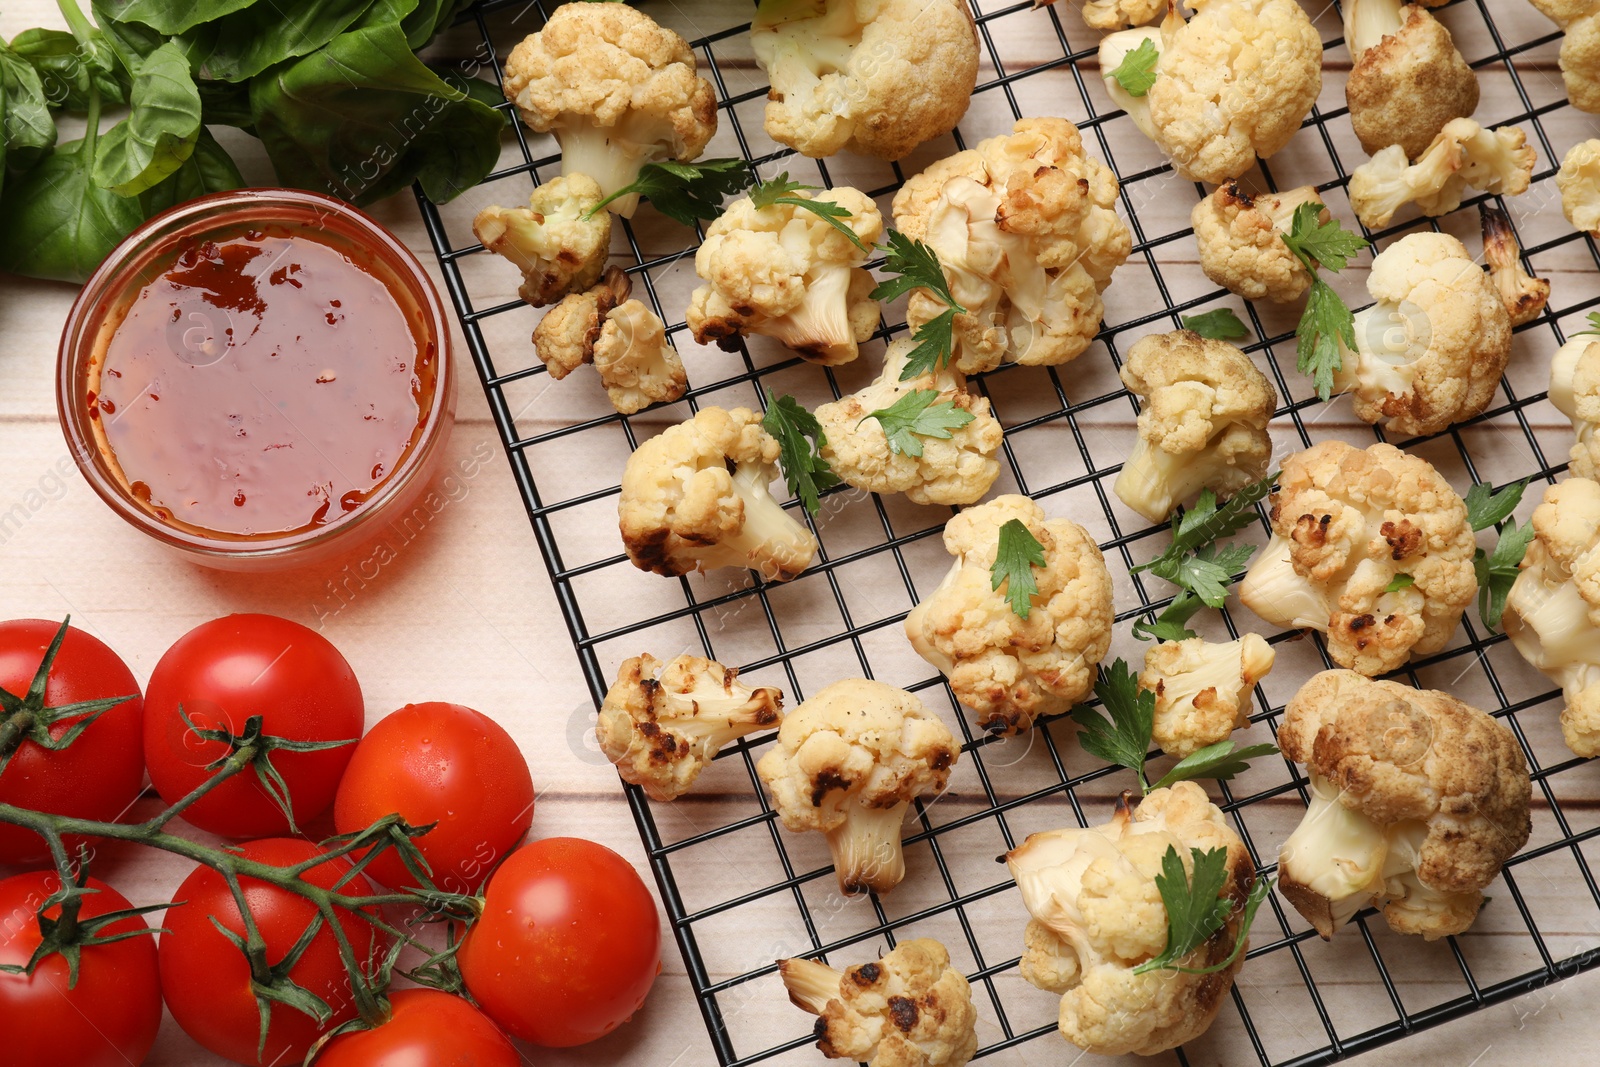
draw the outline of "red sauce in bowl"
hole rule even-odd
[[[244,538],[272,537],[312,529],[361,507],[395,470],[415,443],[432,404],[436,353],[413,309],[409,313],[373,267],[299,229],[267,225],[230,239],[186,241],[169,265],[140,289],[91,366],[86,402],[111,458],[133,496],[163,520],[183,527]]]
[[[430,280],[412,252],[366,214],[325,195],[290,189],[249,189],[204,196],[148,221],[116,248],[88,281],[67,319],[58,359],[57,404],[73,459],[91,486],[116,513],[143,533],[204,565],[233,570],[278,570],[320,564],[352,553],[383,535],[387,524],[409,518],[441,461],[453,422],[455,386],[446,313]]]

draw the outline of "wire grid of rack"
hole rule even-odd
[[[834,894],[825,850],[779,829],[753,770],[767,735],[729,746],[714,769],[749,805],[676,834],[661,828],[667,813],[630,786],[626,791],[719,1063],[765,1062],[810,1043],[809,1021],[786,1004],[774,977],[774,954],[818,954],[844,964],[931,928],[970,976],[983,1023],[980,1057],[1053,1036],[1055,996],[1023,986],[1016,973],[1023,913],[994,857],[1034,828],[1102,821],[1123,780],[1077,751],[1068,725],[1044,722],[1020,744],[977,735],[937,675],[894,680],[943,708],[964,733],[965,785],[938,803],[918,804],[906,841],[910,875],[894,895],[844,902]],[[1391,934],[1368,912],[1327,946],[1275,895],[1258,919],[1245,970],[1201,1055],[1220,1062],[1305,1065],[1330,1062],[1505,1000],[1531,997],[1536,1011],[1545,985],[1600,964],[1600,899],[1586,847],[1600,832],[1578,761],[1549,738],[1558,696],[1470,615],[1453,646],[1400,672],[1410,684],[1471,688],[1523,741],[1535,782],[1535,836],[1498,882],[1473,934],[1426,948]],[[490,323],[523,307],[516,301],[477,306],[464,267],[483,249],[418,192],[422,212],[594,700],[609,686],[602,650],[652,651],[653,630],[688,627],[695,650],[727,662],[758,631],[772,648],[741,663],[746,672],[777,672],[793,704],[808,690],[810,656],[873,676],[906,611],[942,575],[937,537],[948,514],[838,490],[813,525],[824,547],[820,561],[788,588],[748,575],[730,584],[678,579],[673,606],[642,597],[619,622],[614,598],[590,579],[629,568],[618,547],[563,533],[562,517],[576,509],[613,508],[620,470],[584,469],[585,488],[536,462],[539,446],[620,431],[629,450],[654,429],[648,415],[567,418],[534,433],[522,430],[511,392],[544,368],[490,339]],[[1107,489],[1121,456],[1101,451],[1096,416],[1111,412],[1127,426],[1138,406],[1115,379],[1082,372],[1090,360],[1115,368],[1133,333],[1175,328],[1179,313],[1202,310],[1227,297],[1213,286],[1169,286],[1171,253],[1188,237],[1187,212],[1171,232],[1148,232],[1141,223],[1170,191],[1187,189],[1157,157],[1135,167],[1107,127],[1120,118],[1078,66],[1093,62],[1098,38],[1066,4],[1035,11],[1025,2],[979,7],[977,28],[989,62],[974,101],[1002,99],[1000,133],[1022,114],[1044,114],[1027,94],[1027,80],[1048,76],[1077,90],[1086,145],[1117,172],[1135,247],[1112,292],[1142,263],[1154,292],[1131,314],[1109,312],[1097,345],[1072,365],[1047,369],[1007,367],[974,380],[1006,425],[1005,478],[1058,513],[1093,526],[1118,577],[1118,650],[1130,620],[1164,606],[1172,590],[1125,571],[1162,548],[1162,533],[1115,505]],[[1531,420],[1544,396],[1536,378],[1510,375],[1488,413],[1427,441],[1407,442],[1458,482],[1534,477],[1523,513],[1564,466]],[[1515,97],[1490,118],[1523,126],[1541,154],[1536,179],[1548,214],[1552,166],[1572,138],[1553,140],[1545,127],[1570,110],[1563,95],[1526,83],[1516,59],[1560,39],[1547,23],[1530,39],[1506,42],[1486,0],[1454,0],[1456,26],[1480,18],[1489,49],[1467,57],[1486,79],[1503,71]],[[783,388],[802,373],[841,395],[837,376],[787,355],[738,354],[731,373],[703,382],[683,326],[682,303],[663,307],[657,276],[684,252],[648,252],[634,224],[623,224],[631,268],[686,353],[692,389],[669,422],[737,387]],[[1237,780],[1212,786],[1265,877],[1273,875],[1277,842],[1300,815],[1306,780],[1276,757]],[[1320,404],[1294,370],[1293,321],[1236,300],[1253,332],[1246,349],[1265,361],[1284,402],[1273,425],[1293,448],[1323,436]],[[736,20],[692,41],[739,152],[768,173],[804,162],[761,147],[759,111],[766,85],[736,89],[724,54],[748,27]],[[483,0],[463,16],[495,63],[555,5],[546,0]],[[1296,682],[1330,664],[1320,642],[1275,634],[1285,684],[1261,686],[1251,729],[1268,739]],[[1346,112],[1325,95],[1295,142],[1320,146],[1322,171],[1312,179],[1331,196],[1347,182],[1352,152],[1337,125]],[[521,158],[488,178],[522,190],[556,173],[555,150],[512,122]],[[1600,292],[1564,304],[1558,290],[1549,310],[1517,335],[1553,347]],[[899,607],[862,618],[854,568],[873,563],[907,598]],[[1079,471],[1052,479],[1032,470],[1023,438],[1050,427]],[[1015,70],[997,44],[1005,20],[1027,16],[1034,43],[1060,52]],[[1593,242],[1567,228],[1523,245],[1527,264],[1561,250],[1600,265]],[[796,586],[836,606],[833,626],[792,631],[788,599]],[[747,908],[758,921],[795,931],[771,944],[720,930],[718,921]],[[866,545],[835,543],[827,526],[844,512],[841,501],[876,530]],[[1514,441],[1512,467],[1482,458],[1485,438]],[[1220,613],[1228,636],[1259,625],[1247,612]],[[1319,22],[1330,54],[1340,45],[1336,15]],[[868,191],[882,203],[911,168]],[[976,141],[965,125],[942,152]],[[838,161],[822,161],[818,174],[831,185]],[[1407,216],[1374,242],[1419,224]],[[878,336],[904,334],[904,323],[885,325]],[[511,11],[514,31],[495,27]],[[966,861],[976,851],[988,873]]]

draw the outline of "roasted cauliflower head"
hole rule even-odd
[[[761,0],[750,33],[755,57],[771,82],[764,118],[767,135],[813,159],[847,151],[891,160],[901,159],[923,142],[948,134],[965,115],[977,77],[979,58],[977,35],[966,0]]]
[[[610,267],[603,281],[589,290],[564,297],[534,328],[534,349],[554,380],[562,380],[580,365],[594,364],[613,407],[621,414],[633,414],[654,403],[678,400],[687,389],[687,375],[676,349],[668,342],[664,323],[646,304],[630,298],[631,284],[620,268]]]
[[[1376,256],[1366,283],[1375,304],[1354,317],[1355,351],[1341,343],[1341,365],[1332,378],[1335,391],[1351,393],[1357,417],[1405,435],[1433,434],[1482,413],[1493,399],[1511,354],[1512,326],[1506,303],[1491,274],[1482,269],[1458,239],[1445,233],[1420,232],[1406,235]]]
[[[1283,240],[1281,235],[1290,230],[1296,209],[1303,203],[1323,204],[1320,196],[1312,185],[1273,194],[1248,194],[1235,182],[1228,182],[1197,203],[1191,214],[1202,269],[1212,282],[1246,299],[1286,303],[1300,299],[1312,283],[1311,273]]]
[[[712,406],[641,444],[629,459],[623,474],[619,502],[619,521],[624,546],[632,563],[642,570],[672,576],[721,567],[742,567],[757,571],[769,582],[794,578],[810,564],[818,548],[814,536],[769,495],[769,484],[778,477],[779,442],[761,426],[761,415],[744,408],[728,410]]]
[[[528,208],[486,207],[475,216],[472,230],[485,247],[513,263],[524,274],[518,295],[535,308],[553,303],[568,294],[590,288],[600,280],[609,250],[613,218],[608,211],[587,216],[603,199],[598,184],[587,175],[575,174],[569,177],[558,177],[533,189]]]
[[[944,527],[944,545],[956,561],[934,592],[915,607],[905,621],[906,632],[918,654],[945,674],[958,700],[977,713],[979,726],[988,732],[1010,734],[1026,731],[1039,715],[1063,713],[1091,692],[1098,664],[1109,648],[1112,622],[1112,588],[1102,554],[1087,530],[1066,519],[1046,519],[1043,510],[1026,496],[1006,495],[956,514]],[[1001,527],[1015,518],[1043,545],[1045,565],[1033,570],[1038,591],[1032,598],[1027,620],[1017,616],[991,578]]]
[[[1466,931],[1483,903],[1482,891],[1530,835],[1530,778],[1518,740],[1501,722],[1445,693],[1369,679],[1350,670],[1331,670],[1311,677],[1288,704],[1277,738],[1284,756],[1306,767],[1312,791],[1308,811],[1280,850],[1279,889],[1325,940],[1364,906],[1379,906],[1393,931],[1435,939]]]
[[[1155,695],[1152,739],[1165,753],[1182,758],[1227,739],[1234,730],[1247,726],[1251,698],[1257,684],[1269,673],[1276,659],[1272,647],[1259,634],[1248,633],[1238,640],[1214,644],[1198,638],[1157,643],[1146,651],[1138,687]]]
[[[965,1067],[977,1049],[976,1016],[967,979],[950,965],[948,950],[937,940],[921,938],[902,942],[876,961],[850,967],[841,973],[821,962],[801,958],[778,960],[779,974],[794,1005],[818,1017],[815,1028],[818,1049],[829,1058],[869,1063],[869,1067]]]
[[[1369,156],[1391,145],[1399,145],[1408,160],[1421,156],[1448,121],[1472,115],[1479,102],[1479,85],[1475,74],[1456,47],[1448,30],[1420,4],[1401,4],[1400,0],[1344,0],[1343,11],[1346,43],[1354,63],[1346,85],[1346,97],[1356,135]]]
[[[1119,374],[1125,386],[1143,401],[1137,423],[1137,439],[1112,489],[1123,502],[1152,523],[1164,523],[1176,506],[1208,488],[1224,499],[1267,475],[1273,447],[1267,429],[1278,401],[1272,385],[1246,354],[1227,342],[1202,337],[1189,330],[1143,337],[1133,345]]]
[[[749,197],[736,200],[710,225],[695,257],[695,271],[707,283],[694,290],[686,320],[698,343],[715,342],[726,350],[737,350],[740,338],[752,333],[773,337],[810,361],[829,366],[850,362],[859,356],[858,344],[871,336],[878,323],[878,303],[869,296],[877,284],[864,266],[870,249],[882,233],[882,218],[873,200],[854,188],[841,187],[819,192],[795,191],[790,197],[834,203],[850,213],[839,220],[859,238],[859,246],[814,212],[788,203],[757,207]]]
[[[660,26],[647,15],[627,5],[572,2],[555,9],[542,29],[521,41],[508,56],[503,73],[504,96],[515,105],[523,122],[536,132],[554,134],[562,149],[562,175],[584,174],[593,179],[608,197],[634,182],[643,164],[665,160],[688,162],[698,157],[717,129],[717,105],[712,85],[697,76],[695,54],[681,35]],[[631,218],[640,197],[632,194],[610,201],[610,211]]]
[[[902,382],[901,375],[916,343],[906,338],[889,345],[881,375],[862,390],[816,408],[814,415],[827,437],[821,454],[841,480],[854,487],[879,494],[902,493],[919,504],[962,505],[975,503],[988,491],[1000,473],[997,455],[1003,440],[1002,424],[992,415],[989,399],[966,392],[963,375],[947,365]],[[889,434],[875,412],[891,410],[912,393],[924,399],[927,412],[943,408],[953,416],[967,415],[967,422],[931,433]]]
[[[1110,824],[1032,834],[1005,858],[1029,915],[1020,967],[1023,978],[1037,988],[1061,994],[1058,1028],[1067,1041],[1086,1051],[1103,1055],[1154,1055],[1199,1037],[1211,1025],[1244,961],[1243,952],[1224,970],[1202,976],[1159,968],[1135,975],[1135,967],[1159,955],[1168,945],[1168,916],[1155,880],[1169,848],[1181,858],[1187,876],[1192,875],[1192,849],[1227,851],[1227,877],[1222,894],[1235,903],[1229,919],[1208,939],[1175,964],[1198,969],[1222,964],[1239,939],[1243,905],[1254,883],[1254,869],[1246,847],[1199,785],[1184,782],[1155,790],[1130,809],[1131,793],[1125,793]]]
[[[1600,0],[1532,0],[1533,5],[1562,27],[1565,32],[1559,56],[1559,63],[1568,97],[1573,106],[1585,112],[1600,113]]]
[[[1566,745],[1577,755],[1588,758],[1600,755],[1600,550],[1600,483],[1574,474],[1546,490],[1542,501],[1532,514],[1533,536],[1506,602],[1503,623],[1507,635],[1524,659],[1562,688],[1565,702],[1560,725]]]
[[[1561,196],[1563,214],[1575,229],[1600,237],[1600,137],[1577,142],[1565,155],[1556,180]]]
[[[1401,206],[1412,202],[1427,216],[1442,216],[1459,208],[1469,189],[1510,196],[1519,195],[1528,189],[1537,156],[1521,128],[1512,126],[1488,130],[1470,118],[1457,118],[1447,123],[1413,164],[1400,144],[1384,148],[1352,173],[1348,189],[1353,209],[1362,223],[1373,230],[1387,226]]]
[[[1591,336],[1575,336],[1558,349],[1551,362],[1549,396],[1550,402],[1570,420],[1576,439],[1569,451],[1570,474],[1578,478],[1596,480],[1600,475],[1600,340]]]
[[[653,800],[670,801],[686,792],[723,746],[756,731],[778,725],[783,694],[775,687],[750,688],[737,681],[738,672],[707,658],[685,654],[664,663],[647,654],[625,660],[598,713],[596,732],[600,748],[615,765],[624,780],[641,787]]]
[[[1157,77],[1147,96],[1154,140],[1185,179],[1219,184],[1244,175],[1258,158],[1268,158],[1285,146],[1306,118],[1321,88],[1322,39],[1298,0],[1192,0],[1186,5],[1197,13],[1186,23],[1173,3],[1162,25]]]
[[[818,831],[825,833],[842,893],[853,894],[869,889],[882,894],[898,885],[906,873],[900,830],[912,799],[944,790],[960,749],[950,731],[912,694],[880,682],[848,678],[829,685],[799,705],[784,718],[776,744],[758,762],[756,772],[771,794],[774,809],[790,832]]]
[[[1271,539],[1243,580],[1239,599],[1266,622],[1284,628],[1310,628],[1326,633],[1329,654],[1336,663],[1371,677],[1397,669],[1412,656],[1436,652],[1446,645],[1478,590],[1473,563],[1475,540],[1462,499],[1427,461],[1383,442],[1361,450],[1335,439],[1290,456],[1283,464],[1278,490],[1271,496]],[[1395,583],[1402,574],[1411,577],[1411,584]]]
[[[1113,210],[1119,186],[1111,170],[1085,153],[1079,130],[1065,119],[1033,118],[1017,121],[1012,134],[983,140],[977,147],[940,160],[904,184],[892,203],[896,226],[910,238],[924,241],[938,254],[953,296],[968,313],[956,316],[953,359],[957,370],[969,374],[992,370],[1006,360],[1029,365],[1059,365],[1083,353],[1099,330],[1104,310],[1101,294],[1131,250],[1131,232]],[[942,300],[917,289],[908,302],[908,323],[913,331],[946,310]]]

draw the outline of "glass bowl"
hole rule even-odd
[[[235,571],[287,570],[339,558],[375,541],[391,523],[410,514],[440,463],[453,424],[456,383],[449,328],[439,296],[417,259],[399,240],[366,214],[337,199],[303,190],[259,188],[213,194],[185,203],[149,220],[115,248],[87,282],[69,313],[58,352],[57,405],[68,448],[90,486],[119,516],[146,535],[204,566]],[[315,234],[318,242],[348,254],[381,282],[408,317],[414,337],[434,348],[434,385],[427,411],[420,411],[416,431],[399,462],[358,504],[319,525],[280,533],[240,534],[205,529],[177,520],[169,511],[137,496],[97,418],[94,385],[98,384],[99,361],[142,289],[172,267],[181,250],[207,238],[235,239],[265,226],[279,232]],[[200,362],[184,353],[191,335],[175,327],[168,331],[173,356],[189,364]]]

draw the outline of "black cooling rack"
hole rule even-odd
[[[663,831],[668,814],[631,786],[626,790],[719,1064],[756,1064],[810,1044],[809,1019],[787,1005],[774,975],[774,949],[856,962],[906,936],[941,936],[972,981],[984,1056],[1053,1036],[1056,997],[1024,985],[1015,972],[1025,914],[995,856],[1036,828],[1103,821],[1126,773],[1087,762],[1062,723],[1040,723],[1018,754],[953,712],[965,736],[961,795],[918,807],[906,842],[910,874],[893,895],[842,905],[817,835],[790,835],[778,828],[753,769],[766,737],[731,746],[708,775],[725,789],[694,808],[686,834]],[[707,381],[677,306],[663,306],[656,281],[694,242],[651,256],[638,219],[623,225],[631,271],[687,356],[692,390],[668,415],[596,416],[530,433],[520,428],[514,392],[543,373],[522,333],[515,347],[499,341],[490,321],[524,311],[517,301],[481,307],[472,297],[468,258],[488,259],[467,228],[418,194],[424,218],[592,695],[600,702],[617,659],[643,651],[674,654],[654,641],[670,630],[724,663],[756,634],[771,647],[739,665],[786,681],[790,706],[828,680],[881,665],[907,610],[944,572],[937,537],[949,512],[837,490],[812,526],[824,547],[818,562],[793,584],[680,578],[671,604],[643,597],[619,623],[615,598],[595,579],[632,572],[617,543],[571,533],[570,515],[614,507],[621,467],[600,459],[619,431],[627,446],[733,390],[752,401],[768,386],[787,392],[801,375],[838,397],[837,375],[784,354],[742,352],[732,373]],[[1242,978],[1197,1056],[1221,1063],[1325,1064],[1510,999],[1519,1025],[1557,994],[1544,987],[1600,963],[1600,901],[1588,848],[1600,831],[1589,775],[1551,735],[1559,697],[1470,612],[1453,647],[1400,673],[1411,685],[1472,687],[1522,740],[1536,784],[1535,838],[1507,867],[1473,933],[1432,946],[1397,938],[1367,911],[1327,946],[1275,895],[1259,916]],[[1046,113],[1032,87],[1049,78],[1083,131],[1087,148],[1117,171],[1135,247],[1111,289],[1135,287],[1137,313],[1111,311],[1096,346],[1065,368],[1005,368],[974,380],[1006,427],[1003,482],[1096,529],[1118,585],[1117,653],[1138,655],[1126,632],[1131,620],[1165,606],[1172,590],[1126,570],[1161,550],[1164,530],[1130,518],[1109,493],[1138,405],[1108,373],[1136,336],[1177,327],[1179,314],[1225,303],[1245,312],[1255,339],[1245,347],[1268,365],[1282,399],[1274,434],[1293,449],[1332,433],[1369,442],[1373,431],[1347,418],[1333,426],[1294,366],[1293,320],[1174,278],[1193,247],[1186,225],[1158,234],[1140,224],[1158,197],[1192,195],[1157,158],[1128,159],[1130,124],[1098,91],[1097,39],[1068,3],[1035,11],[1025,2],[982,5],[977,27],[990,64],[974,99],[1001,121],[964,125],[946,151],[1007,130],[1013,117]],[[1559,219],[1551,175],[1574,137],[1546,131],[1574,119],[1552,71],[1556,30],[1541,22],[1530,39],[1506,41],[1487,0],[1455,0],[1444,20],[1458,29],[1480,19],[1492,47],[1468,58],[1485,78],[1505,74],[1516,100],[1499,100],[1489,120],[1522,125],[1541,154],[1531,201],[1504,203],[1521,229],[1532,211]],[[1434,438],[1399,442],[1429,458],[1458,484],[1533,476],[1523,514],[1564,467],[1565,440],[1537,432],[1542,372],[1508,378],[1490,412]],[[1293,766],[1275,758],[1215,790],[1265,877],[1274,874],[1277,845],[1302,812],[1306,783]],[[720,98],[722,127],[763,174],[804,163],[761,148],[760,107],[760,70],[728,59],[746,25],[725,25],[691,42]],[[1359,161],[1341,106],[1314,110],[1293,145],[1321,160],[1314,175],[1262,173],[1269,187],[1315,181],[1348,225],[1354,216],[1338,193]],[[1260,687],[1251,729],[1267,740],[1297,683],[1329,663],[1319,640],[1275,633],[1280,669]],[[463,15],[494,65],[555,6],[547,0],[486,0]],[[554,147],[513,122],[521,160],[489,177],[497,203],[513,203],[558,170]],[[1559,287],[1548,312],[1519,331],[1518,346],[1551,349],[1600,296],[1593,288],[1564,303]],[[571,473],[540,468],[538,447],[568,437],[600,445],[587,486],[572,489]],[[1594,244],[1562,224],[1523,246],[1525,264],[1560,255],[1600,269]],[[862,608],[855,578],[869,567],[907,597],[890,610]],[[771,946],[721,934],[718,923],[741,913],[788,931]],[[1014,68],[998,43],[1025,17],[1032,47],[1052,54]],[[942,679],[923,666],[914,679],[891,679],[949,710],[956,707]],[[1047,428],[1068,474],[1039,473],[1031,440]],[[794,629],[795,599],[829,608],[827,627]],[[1344,59],[1335,10],[1320,15],[1330,65]],[[1261,625],[1247,612],[1225,612],[1212,624],[1232,637]],[[1471,248],[1480,196],[1452,218]],[[1401,231],[1449,221],[1410,220],[1369,236],[1378,243]],[[905,174],[894,165],[890,182],[869,190],[883,205]],[[1106,447],[1099,426],[1120,418],[1121,443]],[[846,507],[856,520],[849,538],[834,536]],[[698,12],[645,5],[665,21]],[[1537,48],[1545,58],[1535,78],[1523,56]],[[904,323],[883,326],[879,338],[904,333]],[[817,676],[813,660],[840,665]],[[1191,1063],[1181,1048],[1164,1061]]]

